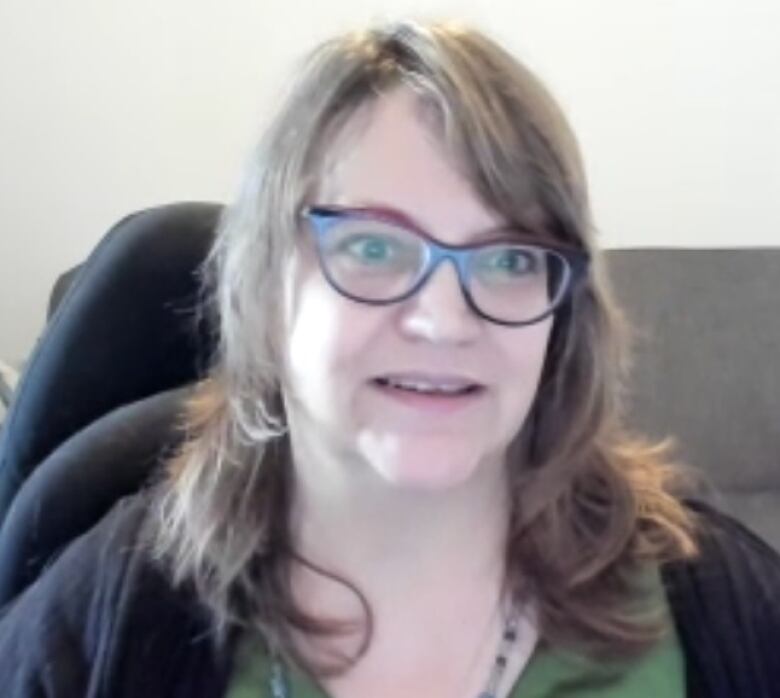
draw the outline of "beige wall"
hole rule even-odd
[[[589,167],[597,219],[606,245],[685,245],[702,246],[777,245],[780,238],[780,75],[780,3],[775,0],[503,0],[460,2],[352,0],[270,2],[185,0],[0,0],[0,357],[15,363],[26,357],[42,325],[48,289],[59,272],[82,259],[112,222],[131,210],[176,199],[226,199],[234,188],[242,161],[295,58],[319,38],[341,28],[409,12],[470,18],[498,36],[541,73],[563,102],[579,132]]]

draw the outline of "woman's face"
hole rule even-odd
[[[310,451],[335,455],[351,468],[369,469],[391,486],[434,489],[462,484],[482,469],[501,467],[507,446],[525,420],[537,389],[551,326],[551,319],[526,327],[502,327],[479,317],[466,304],[452,264],[442,264],[418,293],[394,305],[372,306],[346,299],[330,286],[319,268],[312,236],[304,229],[286,277],[284,312],[286,327],[286,406],[293,442],[304,432]],[[440,241],[456,245],[477,241],[507,222],[483,204],[438,143],[432,129],[421,120],[419,106],[410,92],[400,89],[384,96],[347,126],[333,165],[326,173],[314,204],[377,208],[402,214]],[[474,386],[465,395],[445,392],[467,385]]]

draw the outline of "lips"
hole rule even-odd
[[[441,398],[452,398],[474,394],[483,390],[485,386],[468,377],[450,374],[435,374],[416,372],[405,372],[388,374],[377,377],[372,381],[376,386],[389,391],[395,391]]]

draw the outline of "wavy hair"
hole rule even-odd
[[[340,673],[360,658],[371,639],[371,612],[359,589],[341,579],[361,597],[367,615],[359,651],[324,665],[297,652],[293,631],[323,636],[355,630],[349,623],[306,615],[290,595],[290,565],[300,562],[288,530],[293,487],[281,397],[279,300],[280,276],[299,229],[298,216],[334,153],[331,143],[355,113],[397,86],[412,90],[436,121],[442,141],[482,199],[509,221],[533,226],[540,236],[587,250],[592,260],[589,272],[556,315],[538,393],[506,456],[512,501],[505,584],[519,600],[534,600],[542,642],[599,657],[622,658],[646,651],[664,631],[661,617],[637,613],[637,575],[644,566],[694,554],[692,523],[674,488],[678,470],[668,463],[666,448],[634,438],[622,425],[621,400],[627,336],[594,243],[585,176],[576,140],[558,106],[538,79],[514,57],[477,30],[449,23],[420,24],[404,22],[340,36],[321,45],[307,60],[249,164],[240,196],[223,214],[215,245],[206,265],[206,306],[218,321],[219,343],[212,367],[187,409],[188,438],[169,466],[152,514],[155,551],[176,584],[190,584],[212,616],[218,640],[240,629],[258,630],[270,648],[320,674]]]

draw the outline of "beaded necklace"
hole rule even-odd
[[[498,650],[485,688],[478,694],[477,698],[496,698],[498,690],[507,667],[509,653],[517,638],[517,627],[518,621],[516,613],[508,613]],[[293,698],[286,670],[282,661],[278,657],[274,657],[271,664],[271,674],[269,680],[269,689],[273,698]]]

